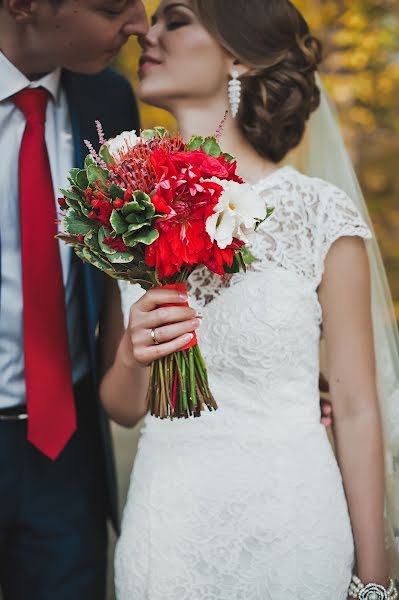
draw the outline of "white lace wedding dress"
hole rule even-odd
[[[204,315],[198,338],[208,368],[210,383],[220,409],[215,413],[205,413],[198,419],[163,421],[147,416],[140,441],[123,518],[122,533],[116,552],[116,584],[118,600],[347,600],[354,553],[351,527],[340,472],[320,419],[318,383],[321,311],[317,293],[328,248],[340,235],[370,237],[370,233],[347,195],[322,180],[307,178],[290,167],[283,167],[253,187],[269,205],[276,207],[273,216],[262,225],[251,241],[251,250],[258,259],[247,274],[235,274],[227,282],[201,268],[190,276],[191,306],[200,307]],[[125,320],[130,306],[143,293],[138,286],[120,283]]]

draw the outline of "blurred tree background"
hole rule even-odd
[[[388,271],[399,319],[399,4],[398,0],[293,0],[294,4],[302,11],[315,33],[323,41],[325,59],[321,70],[323,80],[337,106],[347,143],[364,190]],[[135,40],[124,46],[117,65],[135,85],[139,49]],[[173,128],[174,122],[166,112],[142,105],[141,109],[142,121],[144,127],[160,124]],[[152,0],[147,0],[149,14],[154,11],[159,2]]]

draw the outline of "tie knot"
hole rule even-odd
[[[28,88],[19,92],[12,97],[12,99],[15,104],[23,113],[27,121],[31,124],[33,123],[44,124],[46,119],[46,109],[49,95],[47,90],[43,88]]]

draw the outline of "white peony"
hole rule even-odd
[[[207,219],[206,226],[206,230],[212,241],[216,241],[219,248],[224,249],[232,242],[233,238],[237,238],[245,243],[249,240],[247,236],[253,233],[258,222],[263,220],[266,216],[266,209],[265,202],[254,191],[249,184],[232,181],[223,181],[216,178],[211,179],[224,188],[218,203],[214,209],[214,213]]]
[[[129,147],[133,147],[140,141],[140,137],[136,135],[136,130],[130,131],[125,131],[113,138],[107,141],[106,144],[111,155],[116,158],[119,158],[119,154],[122,149],[126,151]]]

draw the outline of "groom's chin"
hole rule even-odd
[[[116,57],[119,52],[106,52],[100,59],[81,61],[66,61],[63,66],[70,71],[81,74],[86,75],[93,75],[100,72],[112,64]]]

